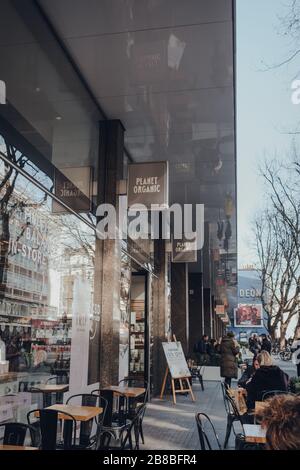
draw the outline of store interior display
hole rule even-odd
[[[130,375],[144,376],[145,370],[145,320],[146,322],[145,313],[145,276],[136,276],[132,276],[131,296],[130,309],[131,307],[130,322],[130,359],[129,367]]]

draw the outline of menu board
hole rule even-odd
[[[177,379],[190,377],[191,375],[183,352],[182,347],[180,342],[163,342],[162,344],[167,362],[172,379]]]

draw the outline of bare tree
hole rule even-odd
[[[300,162],[294,147],[286,164],[274,159],[266,163],[261,170],[261,174],[265,181],[269,200],[268,207],[255,219],[255,230],[256,248],[259,261],[257,266],[262,282],[262,301],[264,308],[268,315],[269,330],[274,338],[277,327],[280,331],[280,339],[283,344],[287,329],[292,319],[299,314],[300,288],[300,193],[298,184],[300,168]]]
[[[283,345],[287,329],[293,317],[298,314],[300,287],[300,262],[295,252],[295,244],[288,227],[276,216],[276,212],[272,212],[265,210],[261,215],[256,217],[255,224],[256,247],[259,261],[257,267],[262,282],[261,299],[263,307],[268,316],[268,329],[273,339],[275,338],[276,331],[279,327],[281,345]]]

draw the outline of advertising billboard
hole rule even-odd
[[[234,327],[263,327],[263,313],[262,304],[238,304],[238,308],[234,312]]]

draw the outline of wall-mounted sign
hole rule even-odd
[[[239,297],[244,298],[242,297],[251,298],[261,298],[261,291],[258,289],[253,288],[249,289],[240,289],[239,292]]]
[[[238,304],[238,308],[234,312],[234,327],[262,327],[263,323],[262,304]]]
[[[77,212],[89,212],[91,208],[91,192],[92,174],[91,167],[78,167],[74,168],[64,168],[59,170],[55,170],[54,184],[55,190],[55,195],[71,208]],[[53,200],[52,203],[52,213],[64,213],[68,211],[60,204]]]
[[[172,262],[174,263],[197,262],[197,245],[195,240],[190,241],[185,239],[179,240],[173,239],[172,244]]]
[[[4,81],[2,80],[0,80],[0,104],[6,104],[6,85]]]
[[[218,304],[220,305],[216,305],[215,311],[217,315],[224,315],[225,313],[225,308],[224,304]]]
[[[136,163],[128,165],[128,206],[130,207],[135,204],[143,204],[148,210],[155,208],[151,205],[159,205],[159,209],[167,209],[169,206],[169,186],[168,182],[169,178],[168,171],[168,162],[149,162],[147,163]]]

